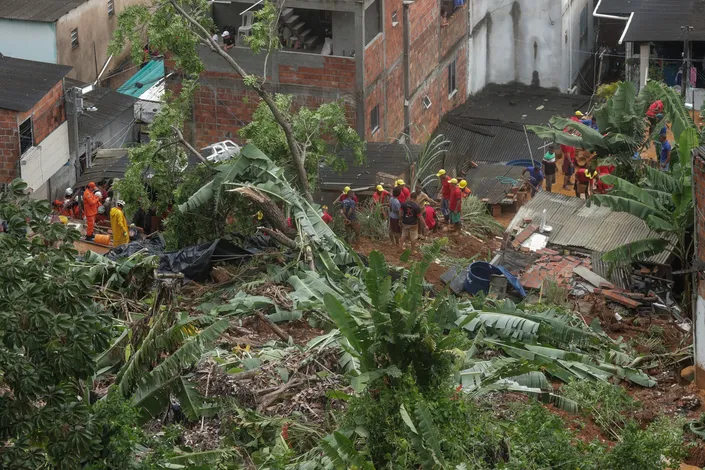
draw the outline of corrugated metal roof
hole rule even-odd
[[[92,166],[85,171],[77,180],[75,187],[82,187],[88,185],[89,181],[98,182],[104,180],[123,177],[129,164],[128,149],[99,149],[92,162]]]
[[[597,13],[606,14],[621,15],[627,17],[633,12],[634,16],[628,27],[624,40],[628,42],[643,41],[684,41],[685,33],[680,28],[685,25],[695,26],[687,38],[691,41],[701,41],[705,40],[705,12],[705,5],[702,0],[669,0],[665,2],[653,0],[603,0]]]
[[[0,0],[0,18],[19,20],[43,22],[54,22],[75,8],[89,0]]]
[[[510,191],[512,187],[523,185],[522,176],[523,168],[503,165],[481,165],[467,171],[465,178],[474,196],[480,199],[488,199],[488,204],[497,204],[501,202]],[[515,182],[509,182],[501,178],[511,179]]]
[[[123,84],[118,90],[118,92],[135,97],[140,97],[154,86],[158,86],[159,81],[164,79],[165,74],[164,59],[154,59],[149,62],[139,71]]]
[[[547,215],[547,224],[553,227],[549,240],[549,244],[586,249],[590,251],[606,252],[625,244],[645,238],[660,237],[657,233],[650,230],[642,220],[628,213],[614,212],[607,207],[592,205],[588,207],[585,200],[573,197],[541,191],[532,200],[521,207],[506,230],[512,231],[521,226],[524,218],[531,218],[540,223],[544,209]],[[667,264],[670,254],[665,252],[650,258],[650,261],[659,264]]]
[[[380,172],[388,173],[394,175],[399,175],[408,169],[409,165],[406,154],[408,148],[415,156],[423,150],[421,146],[413,145],[407,146],[397,143],[390,143],[368,142],[366,146],[366,162],[362,167],[355,165],[355,160],[353,152],[347,149],[338,152],[337,156],[346,162],[347,170],[339,174],[327,165],[321,164],[319,171],[322,190],[331,190],[340,191],[344,186],[359,187],[373,186],[378,184],[376,175]]]
[[[126,110],[132,108],[137,98],[114,91],[108,88],[95,87],[94,90],[83,95],[84,101],[84,108],[96,106],[97,111],[88,111],[79,117],[79,141],[81,141],[86,137],[91,137],[96,135],[116,119],[124,114]],[[88,85],[78,80],[66,79],[67,86],[78,87],[84,87]]]
[[[591,252],[591,270],[596,274],[610,281],[618,287],[629,290],[631,288],[630,283],[631,275],[630,277],[631,267],[619,267],[601,260],[604,253],[600,252]]]
[[[29,110],[36,104],[71,71],[72,67],[8,57],[0,55],[0,108],[14,111],[25,112]]]

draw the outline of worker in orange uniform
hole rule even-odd
[[[441,186],[441,212],[444,218],[445,223],[449,223],[450,212],[448,208],[451,190],[450,183],[451,178],[446,173],[446,169],[441,169],[436,175],[440,178]]]
[[[385,204],[391,196],[389,192],[384,189],[383,185],[380,184],[376,186],[376,190],[373,194],[372,197],[375,203],[381,204]]]
[[[451,231],[455,232],[459,232],[461,227],[462,189],[459,186],[456,178],[452,178],[450,181],[451,191],[449,202],[450,222],[452,224]]]
[[[129,232],[126,218],[123,211],[125,203],[123,200],[118,200],[115,207],[110,210],[110,217],[113,239],[113,246],[117,247],[118,246],[129,243]]]
[[[96,185],[94,182],[90,182],[84,192],[83,199],[85,218],[86,216],[86,240],[91,242],[94,238],[94,232],[95,220],[98,213],[98,209],[102,195],[99,191],[96,191]]]
[[[322,219],[325,223],[329,225],[333,221],[333,217],[328,213],[328,206],[324,205],[322,207]]]
[[[458,187],[460,188],[462,197],[464,199],[470,196],[472,193],[471,189],[467,186],[467,181],[463,179],[459,182]]]

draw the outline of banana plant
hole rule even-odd
[[[671,172],[664,172],[648,167],[644,167],[644,177],[638,186],[623,179],[610,175],[603,176],[602,180],[613,187],[608,194],[592,196],[591,201],[598,205],[604,205],[615,211],[629,213],[644,220],[646,225],[660,236],[635,241],[612,250],[603,255],[603,260],[618,263],[626,263],[647,258],[667,250],[671,252],[682,262],[689,262],[693,247],[689,235],[694,223],[694,206],[692,196],[692,171],[691,152],[698,144],[698,135],[694,127],[683,131],[680,136],[678,158]]]

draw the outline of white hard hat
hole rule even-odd
[[[97,191],[93,194],[97,197],[100,198],[102,198],[102,194],[101,191]]]
[[[74,192],[72,188],[71,189],[70,187],[65,190],[65,195],[68,196],[72,196]]]
[[[124,208],[125,204],[125,201],[123,200],[119,200],[116,202],[117,206],[123,206]]]
[[[107,197],[104,202],[106,205],[110,203],[111,199],[110,197]]]
[[[101,206],[98,207],[98,213],[101,214],[105,213],[105,207],[101,205]]]

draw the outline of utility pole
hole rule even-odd
[[[693,26],[688,25],[680,27],[684,34],[683,58],[682,73],[682,97],[686,98],[687,89],[689,85],[689,64],[690,60],[689,45],[689,33],[694,29]]]
[[[76,178],[80,178],[81,170],[79,158],[80,156],[79,143],[79,134],[78,121],[79,115],[83,113],[83,106],[82,89],[75,87],[71,87],[66,93],[67,111],[72,120],[73,131],[70,134],[71,163],[74,166],[76,174]]]

